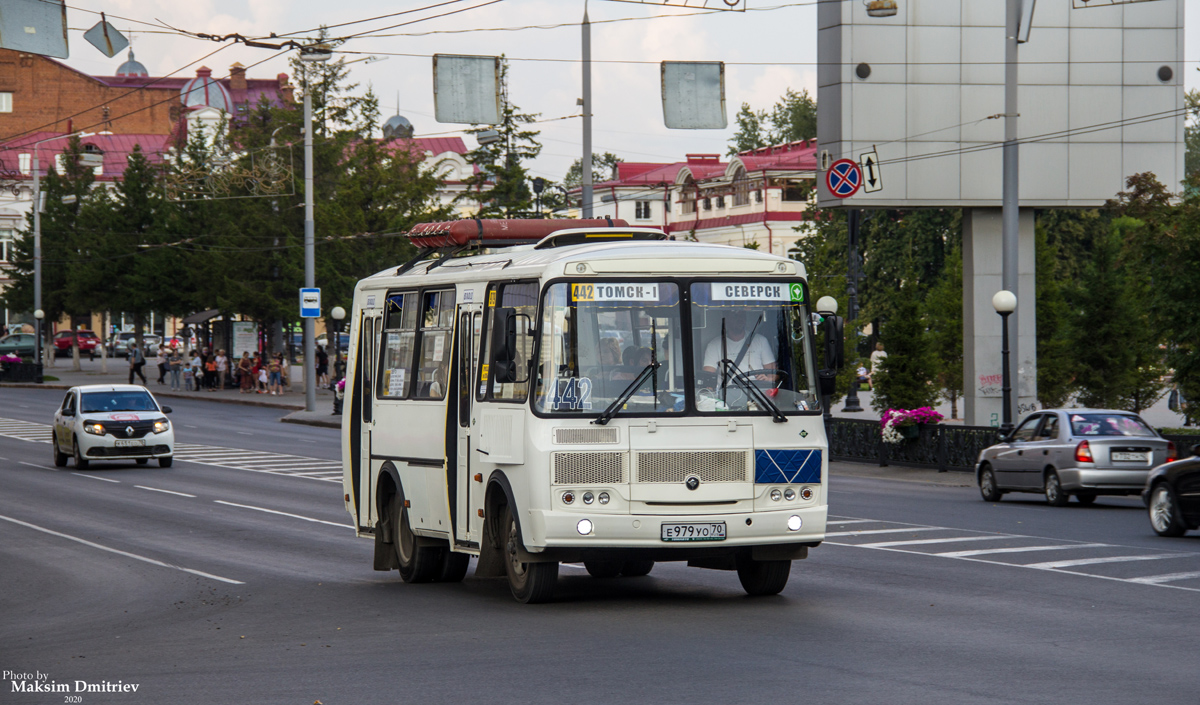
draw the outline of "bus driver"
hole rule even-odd
[[[766,338],[757,332],[747,342],[746,319],[749,313],[743,309],[733,309],[724,316],[726,334],[725,339],[725,351],[734,365],[744,372],[776,369],[776,358]],[[718,371],[722,357],[722,343],[719,334],[706,345],[703,361],[703,371],[714,373]],[[758,380],[770,380],[769,376],[757,375]]]

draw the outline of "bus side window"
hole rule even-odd
[[[417,293],[396,293],[388,295],[385,305],[385,313],[382,323],[382,339],[379,381],[377,396],[381,399],[402,399],[407,397],[411,384],[411,372],[416,334],[417,310]]]
[[[454,290],[439,291],[424,291],[422,299],[422,323],[419,364],[417,370],[413,398],[439,400],[445,398],[448,386],[449,374],[451,334],[454,321]]]
[[[535,318],[537,305],[537,283],[513,283],[489,289],[484,338],[485,354],[482,359],[480,378],[480,390],[488,400],[522,402],[526,399],[530,384],[530,367],[534,343],[532,332],[532,322]],[[500,366],[506,373],[502,379],[496,377],[498,352],[508,353]],[[497,343],[501,343],[503,350],[497,351]],[[504,326],[504,330],[497,330],[497,324]],[[511,353],[511,364],[507,359]],[[489,370],[493,371],[489,380]]]

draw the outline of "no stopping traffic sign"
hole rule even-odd
[[[841,159],[836,161],[831,165],[826,174],[826,183],[831,194],[839,198],[847,198],[857,193],[863,182],[861,169],[857,163],[850,159]]]

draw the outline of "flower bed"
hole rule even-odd
[[[923,424],[936,424],[945,418],[931,407],[921,407],[913,410],[895,409],[889,409],[884,412],[880,422],[881,434],[884,442],[897,445],[906,439],[916,438],[919,434],[919,427]]]

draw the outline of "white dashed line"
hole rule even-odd
[[[118,480],[107,478],[84,474],[76,472],[72,472],[71,474],[82,477],[103,481],[111,483],[120,483],[120,481]]]
[[[229,502],[221,500],[214,500],[216,503],[228,506],[243,508],[299,519],[311,522],[319,523],[351,529],[355,527],[342,523],[332,522],[266,508]]]
[[[190,498],[195,498],[196,495],[150,487],[138,485],[133,486],[140,489],[141,489],[175,495]]]

